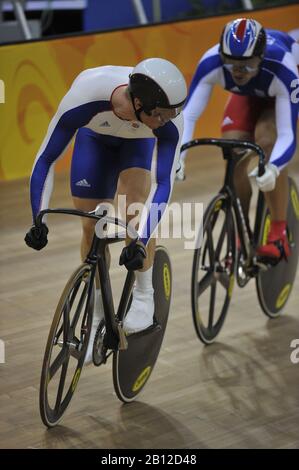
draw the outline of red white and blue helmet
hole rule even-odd
[[[266,35],[265,31],[260,23],[253,19],[240,18],[227,23],[223,30],[220,42],[220,51],[224,56],[239,60],[245,60],[254,57],[258,57],[263,58],[266,45]]]

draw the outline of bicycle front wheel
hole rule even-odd
[[[47,342],[43,363],[40,385],[40,412],[43,423],[48,427],[52,427],[58,424],[70,402],[78,383],[84,361],[90,333],[93,308],[93,279],[94,275],[91,266],[85,263],[80,266],[72,275],[64,289],[56,309]]]
[[[203,343],[208,344],[212,343],[219,333],[225,320],[231,298],[234,284],[234,276],[236,264],[236,225],[234,215],[230,203],[225,194],[218,194],[209,204],[204,214],[202,229],[202,239],[199,247],[194,250],[191,290],[192,300],[192,310],[193,320],[196,332],[199,338]]]

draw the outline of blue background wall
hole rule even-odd
[[[137,18],[131,0],[88,0],[88,6],[85,11],[84,16],[84,30],[87,31],[111,29],[137,25]],[[162,21],[176,19],[179,15],[191,10],[192,4],[187,0],[160,0]],[[143,0],[142,3],[147,16],[150,22],[153,22],[152,0]]]

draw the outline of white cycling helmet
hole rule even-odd
[[[143,110],[146,114],[150,115],[152,110],[157,107],[162,108],[169,108],[176,109],[176,113],[179,114],[186,99],[187,95],[187,87],[184,77],[178,68],[172,63],[167,60],[159,58],[150,58],[142,61],[134,68],[130,76],[129,85],[129,89],[136,115],[140,120],[140,114]],[[142,104],[142,108],[135,110],[134,98],[139,98]]]
[[[253,19],[239,18],[227,23],[222,32],[220,43],[220,51],[224,56],[239,60],[243,60],[255,57],[263,58],[266,45],[266,35],[265,31],[260,23]]]

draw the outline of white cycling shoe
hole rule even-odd
[[[96,333],[99,324],[104,317],[104,313],[101,295],[99,290],[96,290],[94,308],[93,317],[90,336],[86,354],[85,356],[84,365],[88,365],[92,363],[93,361],[93,346]]]
[[[133,298],[131,306],[124,320],[123,327],[126,334],[130,334],[139,332],[148,328],[153,324],[154,306],[154,290],[152,289],[141,290],[135,287],[133,291]]]

